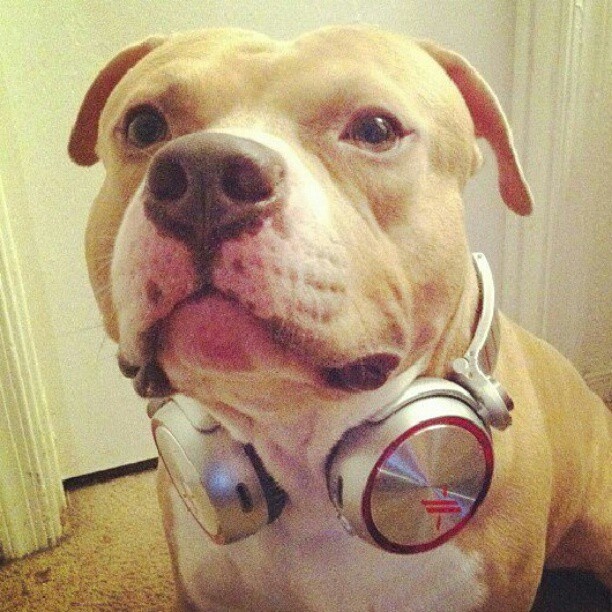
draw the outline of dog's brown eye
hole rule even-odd
[[[129,113],[126,119],[126,123],[125,132],[127,140],[133,145],[139,148],[145,148],[164,139],[167,133],[167,124],[163,116],[154,108],[150,106],[143,106],[134,109]]]
[[[393,148],[400,140],[402,133],[401,127],[396,119],[380,114],[369,114],[359,117],[351,122],[343,134],[341,139],[349,141],[361,148],[375,152],[384,152]]]

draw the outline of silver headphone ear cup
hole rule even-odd
[[[365,424],[347,433],[336,448],[328,463],[328,491],[343,523],[349,531],[387,551],[406,554],[426,551],[444,543],[464,527],[485,497],[491,481],[493,469],[493,453],[488,430],[473,411],[474,400],[464,389],[448,381],[433,379],[420,379],[410,387],[411,396],[404,397],[399,409],[381,422]]]
[[[226,544],[240,540],[253,534],[279,516],[286,501],[286,495],[266,472],[253,447],[246,447],[232,439],[227,432],[220,427],[205,431],[196,430],[176,403],[170,402],[158,410],[152,418],[153,435],[161,457],[176,489],[187,507],[196,520],[213,541],[219,544]]]

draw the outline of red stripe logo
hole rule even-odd
[[[426,499],[420,501],[428,514],[437,515],[436,527],[439,532],[441,525],[441,516],[444,514],[456,514],[461,513],[461,508],[457,501],[451,499],[445,499],[425,500]],[[447,487],[443,487],[443,497],[448,498],[448,492]]]
[[[449,501],[425,500],[420,501],[425,507],[426,511],[430,514],[436,514],[440,513],[444,514],[449,513],[460,513],[461,509],[459,505],[456,501]]]

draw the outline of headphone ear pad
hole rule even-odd
[[[177,491],[190,512],[213,541],[219,544],[226,544],[248,537],[279,516],[286,501],[286,495],[266,472],[253,447],[245,446],[231,438],[225,430],[218,426],[204,431],[195,428],[176,402],[172,401],[157,410],[152,419],[153,434],[161,458]]]
[[[490,436],[487,428],[475,413],[475,401],[465,389],[447,380],[424,378],[414,382],[398,401],[390,415],[377,422],[368,422],[348,432],[339,443],[328,461],[328,491],[343,523],[350,531],[387,551],[406,554],[426,551],[442,544],[464,527],[485,497],[491,481],[493,469],[493,454]]]

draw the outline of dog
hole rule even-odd
[[[494,93],[464,57],[436,45],[361,25],[323,28],[287,43],[239,29],[213,29],[149,38],[122,51],[103,68],[87,92],[71,135],[68,154],[82,167],[103,161],[107,173],[88,220],[86,246],[89,275],[108,335],[118,343],[118,365],[143,397],[187,396],[192,429],[250,449],[252,463],[281,498],[275,515],[237,541],[206,533],[190,501],[199,495],[171,478],[180,451],[159,464],[159,495],[181,606],[190,610],[529,610],[545,567],[573,567],[593,572],[608,586],[612,585],[611,414],[558,352],[499,313],[484,325],[495,350],[484,385],[500,392],[502,424],[490,433],[496,468],[483,476],[489,490],[465,527],[417,550],[391,546],[365,532],[361,507],[350,520],[337,514],[343,505],[341,490],[330,493],[330,459],[348,436],[359,446],[363,429],[380,431],[380,412],[420,380],[459,381],[457,361],[468,355],[484,316],[484,284],[465,236],[462,189],[483,163],[476,138],[488,140],[497,160],[501,198],[515,214],[529,215],[533,202],[514,150],[509,125]],[[436,500],[420,499],[433,534],[460,505],[443,490]],[[412,529],[401,508],[389,521]]]

